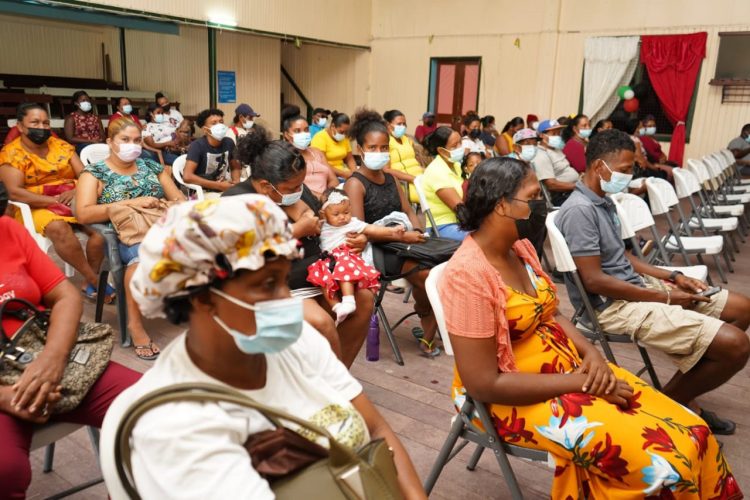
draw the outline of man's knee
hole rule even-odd
[[[750,324],[750,298],[741,294],[730,292],[728,304],[732,306],[730,311],[728,312],[731,317],[725,319],[725,321],[732,322],[741,329],[746,330]]]
[[[721,347],[721,359],[729,365],[730,365],[738,371],[744,367],[750,358],[750,340],[745,332],[734,326],[729,324],[724,324],[717,334],[715,341],[719,340]]]

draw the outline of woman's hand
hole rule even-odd
[[[15,417],[21,420],[28,421],[37,424],[43,424],[47,422],[51,415],[51,410],[58,401],[62,398],[61,388],[49,394],[46,405],[42,405],[36,412],[32,412],[28,409],[20,410],[11,404],[13,396],[13,390],[11,386],[0,386],[0,411]]]
[[[358,254],[362,252],[365,248],[368,242],[368,239],[366,235],[362,233],[357,233],[351,232],[346,234],[346,243],[351,249],[354,253]]]
[[[611,393],[600,396],[603,399],[612,404],[614,404],[624,409],[630,408],[630,402],[634,394],[634,390],[625,380],[617,379],[616,382],[615,387]]]
[[[159,207],[160,203],[159,199],[152,197],[148,196],[146,197],[141,197],[134,200],[139,207],[146,209]]]
[[[425,241],[425,237],[422,233],[415,231],[407,231],[402,233],[401,237],[401,241],[405,243],[420,243]]]
[[[71,189],[73,190],[66,191],[56,196],[58,202],[67,206],[70,206],[75,196],[75,189]]]
[[[26,367],[17,383],[12,386],[13,395],[10,404],[19,411],[28,411],[33,414],[37,413],[48,404],[50,395],[61,390],[60,384],[68,357],[48,355],[43,350],[37,358]]]
[[[616,387],[617,379],[614,373],[602,355],[593,347],[584,352],[582,365],[575,370],[575,373],[586,374],[588,376],[582,388],[582,392],[596,396],[602,397],[612,392]]]

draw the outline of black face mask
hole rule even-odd
[[[424,125],[428,127],[432,126],[434,124],[434,120],[432,119],[427,119],[423,121]]]
[[[474,129],[469,131],[469,136],[473,139],[478,139],[481,134],[481,130],[479,129]]]
[[[28,128],[27,137],[34,143],[38,145],[42,145],[48,140],[51,135],[51,129],[39,128]]]
[[[4,215],[8,205],[9,196],[6,188],[4,183],[0,181],[0,217]]]
[[[530,210],[530,215],[528,219],[516,219],[515,222],[519,239],[529,239],[535,245],[544,233],[546,229],[545,225],[548,212],[548,208],[545,200],[529,200],[528,203]]]
[[[165,113],[168,113],[171,107],[171,105],[172,104],[168,103],[166,105],[160,106]]]

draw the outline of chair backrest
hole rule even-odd
[[[81,150],[80,158],[85,167],[85,165],[93,164],[106,159],[110,153],[110,147],[106,144],[90,144]]]
[[[192,190],[196,191],[196,198],[203,201],[204,197],[203,187],[193,184],[186,183],[183,178],[183,173],[187,159],[187,155],[183,154],[174,160],[172,167],[172,174],[180,185]]]
[[[701,184],[709,180],[709,175],[707,170],[705,166],[701,160],[693,159],[687,159],[687,169],[693,173]]]
[[[675,183],[676,193],[679,199],[687,198],[700,191],[700,185],[696,176],[690,171],[684,168],[674,168],[672,171]]]
[[[611,196],[616,208],[618,217],[621,224],[627,224],[631,231],[636,232],[653,226],[655,222],[647,204],[643,199],[635,195],[628,193],[618,193]]]
[[[719,151],[724,157],[728,165],[732,166],[735,162],[736,161],[733,154],[732,153],[729,149],[723,149]]]
[[[554,222],[559,211],[548,213],[546,221],[546,225],[555,263],[556,269],[560,272],[576,272],[577,268],[564,237]]]
[[[448,355],[453,356],[453,351],[448,332],[445,320],[444,312],[439,293],[438,285],[440,278],[443,274],[449,262],[445,262],[432,268],[429,273],[425,283],[426,292],[435,317],[438,329],[442,339],[445,350]]]
[[[703,163],[707,170],[710,179],[712,180],[718,177],[722,172],[723,168],[719,163],[717,159],[709,155],[708,155],[703,158]]]
[[[428,219],[431,225],[431,230],[434,236],[438,236],[438,232],[437,227],[430,208],[425,195],[422,183],[422,175],[416,176],[413,182],[415,190],[418,196],[419,200],[420,207],[422,211]]]
[[[678,205],[679,201],[672,185],[666,180],[654,177],[651,177],[646,179],[646,184],[652,215],[660,215],[668,213],[671,207]]]

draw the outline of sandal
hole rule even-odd
[[[389,292],[397,294],[403,294],[406,290],[402,287],[390,284],[386,286],[386,290]]]
[[[421,337],[419,346],[420,350],[420,355],[430,358],[434,358],[440,355],[441,351],[439,347],[435,346],[435,342],[434,340],[430,342]],[[428,350],[425,350],[422,346],[423,343],[426,346]]]
[[[149,344],[143,345],[134,345],[134,349],[137,357],[144,360],[155,360],[159,356],[160,352],[158,348],[153,342],[149,342]],[[149,352],[151,354],[145,354]]]
[[[413,327],[411,331],[411,332],[414,337],[418,342],[422,340],[424,336],[424,330],[420,327]]]
[[[98,293],[97,292],[97,288],[90,284],[89,284],[84,288],[80,290],[88,300],[96,301]],[[115,302],[116,296],[116,292],[114,288],[107,284],[105,290],[105,294],[104,303],[109,305]]]
[[[736,423],[728,419],[723,419],[713,412],[701,409],[700,416],[706,423],[711,431],[715,434],[724,435],[733,435],[736,429]]]

